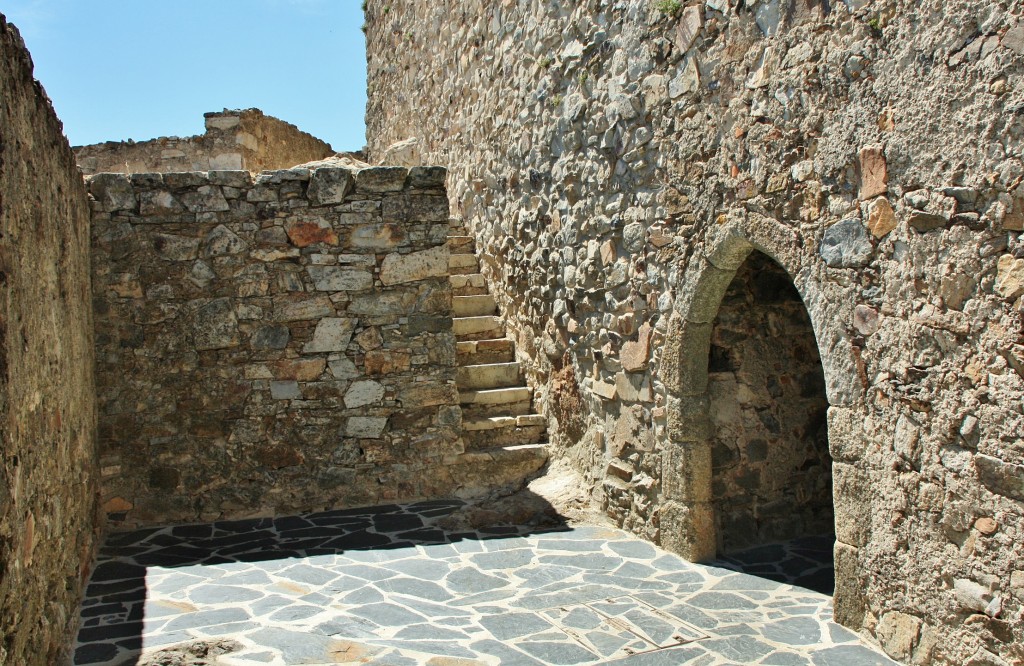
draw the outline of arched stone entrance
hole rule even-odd
[[[736,562],[750,572],[813,586],[820,591],[831,592],[831,536],[835,533],[831,475],[832,466],[827,437],[827,403],[822,367],[811,323],[799,294],[783,268],[763,253],[754,249],[738,269],[723,298],[711,332],[708,391],[712,454],[712,499],[719,556],[746,549]]]
[[[695,562],[715,558],[720,542],[713,487],[715,435],[709,390],[709,363],[715,320],[728,289],[742,265],[756,249],[778,264],[790,279],[808,315],[821,362],[828,413],[828,440],[833,448],[854,438],[846,418],[836,418],[863,404],[864,386],[858,372],[858,357],[844,322],[853,321],[853,303],[842,297],[842,287],[826,279],[824,265],[814,250],[814,244],[805,242],[798,230],[761,215],[750,214],[710,226],[695,254],[689,259],[666,334],[661,372],[667,394],[667,438],[662,468],[661,543]],[[854,563],[842,568],[837,560],[837,613],[844,588],[841,577],[856,575]],[[835,490],[834,499],[837,506],[844,501],[841,490]]]

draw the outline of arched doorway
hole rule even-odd
[[[834,585],[832,562],[834,523],[832,468],[827,436],[825,378],[812,325],[802,300],[786,270],[756,249],[742,263],[726,290],[711,328],[707,391],[710,421],[712,482],[711,493],[718,557],[746,571],[831,593]]]

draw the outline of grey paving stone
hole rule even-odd
[[[760,663],[766,666],[810,666],[810,662],[803,656],[789,652],[778,651],[764,658]]]
[[[654,546],[646,542],[638,540],[628,540],[626,541],[611,541],[607,543],[607,548],[619,556],[627,558],[649,560],[654,560],[657,556],[657,551]]]
[[[858,635],[854,632],[842,626],[834,624],[828,624],[828,629],[830,640],[834,643],[839,644],[851,642],[857,642],[859,639]]]
[[[232,622],[244,621],[249,619],[249,615],[243,608],[229,608],[200,611],[186,614],[173,619],[164,626],[162,634],[171,633],[182,630],[205,626],[210,626]]]
[[[609,664],[616,664],[620,666],[678,666],[684,664],[691,665],[700,660],[708,660],[708,653],[698,645],[689,645],[644,653],[609,662]]]
[[[386,569],[381,568],[376,570],[395,576],[395,572],[423,580],[439,581],[451,572],[452,568],[451,563],[430,559],[418,558],[389,563],[385,565]],[[360,576],[372,580],[380,580],[381,578],[370,578],[366,576]],[[345,569],[345,573],[352,575],[349,571]]]
[[[762,636],[767,640],[788,645],[812,645],[820,643],[822,639],[820,625],[814,618],[790,618],[767,624],[761,629]]]
[[[250,633],[246,637],[259,645],[274,648],[280,652],[282,660],[287,664],[319,664],[337,662],[331,652],[336,646],[334,639],[324,636],[307,632],[289,630],[276,627],[266,627]]]
[[[511,550],[476,554],[470,557],[470,562],[476,566],[484,570],[497,570],[512,569],[526,566],[531,563],[535,556],[534,552],[530,549],[516,549]]]
[[[517,642],[517,647],[547,664],[554,664],[561,665],[590,663],[596,660],[596,656],[592,653],[573,643],[567,642],[529,641]]]
[[[338,574],[324,567],[300,564],[276,572],[277,576],[286,578],[297,582],[315,585],[323,585],[337,578]]]
[[[721,655],[727,659],[736,661],[742,664],[752,663],[773,652],[775,648],[750,636],[738,636],[725,638],[711,638],[700,641],[701,647],[708,651]]]
[[[463,594],[475,594],[505,587],[511,583],[507,579],[487,574],[471,568],[463,568],[450,573],[445,580],[446,587],[453,592]]]
[[[263,597],[264,593],[257,590],[236,586],[215,584],[217,585],[202,585],[195,587],[188,591],[188,598],[194,602],[200,604],[237,603],[254,601]]]
[[[290,605],[274,612],[267,617],[271,622],[293,622],[307,619],[316,615],[323,611],[322,607],[307,605]]]
[[[492,639],[488,639],[475,642],[470,644],[470,648],[479,654],[493,656],[499,658],[501,666],[545,666],[543,662],[538,661],[513,647]]]
[[[688,604],[704,609],[715,610],[747,610],[756,609],[757,605],[751,601],[733,593],[715,592],[703,592],[690,597],[687,601]]]
[[[443,587],[435,583],[406,577],[401,577],[375,583],[377,587],[386,595],[395,594],[401,594],[434,601],[442,602],[451,600],[454,596]]]
[[[495,638],[505,641],[526,636],[551,629],[552,624],[535,613],[513,612],[493,615],[487,615],[480,618],[480,624],[486,628]]]
[[[861,645],[843,645],[816,651],[811,656],[812,663],[816,666],[895,666],[896,663],[888,658]]]
[[[411,625],[400,630],[395,636],[396,639],[403,640],[465,640],[468,636],[466,632],[443,628],[433,624],[423,624]]]
[[[581,554],[579,555],[543,555],[538,558],[539,562],[543,564],[547,564],[560,565],[572,568],[586,569],[597,571],[612,571],[619,565],[620,561],[616,558],[601,554]]]
[[[400,627],[421,622],[426,618],[394,603],[383,602],[359,606],[350,610],[351,614],[368,619],[381,627]]]

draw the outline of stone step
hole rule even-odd
[[[503,363],[515,360],[515,349],[513,341],[505,338],[473,340],[457,342],[457,361],[459,365],[473,365],[491,363]]]
[[[472,236],[464,235],[449,235],[447,242],[451,254],[475,254],[475,240]]]
[[[523,487],[527,481],[543,468],[549,458],[546,444],[532,444],[494,447],[481,450],[469,451],[445,460],[456,486],[453,490],[454,495],[461,498],[468,499],[506,495]]]
[[[497,309],[497,305],[492,295],[486,294],[478,294],[480,295],[454,296],[452,302],[452,309],[454,317],[465,317],[495,315]]]
[[[532,413],[532,393],[528,387],[507,387],[503,388],[476,390],[463,390],[459,392],[460,403],[462,407],[464,420],[473,420],[481,418],[497,416],[511,416],[526,415]]]
[[[451,275],[459,275],[479,273],[480,269],[478,258],[475,254],[451,254],[449,257],[449,271]]]
[[[467,235],[467,230],[465,224],[465,220],[462,218],[449,218],[449,235]]]
[[[480,390],[520,386],[522,382],[520,365],[516,362],[505,363],[481,364],[458,367],[456,371],[456,384],[459,389],[472,390]]]
[[[457,275],[452,275],[449,277],[452,288],[453,296],[483,295],[488,293],[488,289],[483,275],[478,273],[477,274]]]
[[[454,317],[453,322],[453,333],[457,339],[466,340],[494,338],[503,336],[504,328],[499,318],[492,315],[486,316],[464,317]]]
[[[463,434],[466,450],[479,450],[499,446],[534,444],[547,440],[547,426],[545,416],[537,414],[527,414],[519,416],[499,416],[463,421]]]

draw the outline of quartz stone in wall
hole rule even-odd
[[[31,59],[17,30],[0,14],[0,292],[0,665],[45,666],[64,663],[77,625],[77,606],[92,560],[98,530],[97,507],[96,423],[89,265],[89,206],[82,180],[58,120],[42,87],[34,79]]]
[[[1024,115],[1024,6],[1005,0],[815,0],[558,2],[458,0],[369,0],[367,22],[370,156],[406,154],[449,167],[450,204],[475,236],[488,279],[549,424],[554,455],[571,460],[588,478],[594,493],[620,525],[694,559],[712,556],[718,543],[713,488],[717,424],[710,408],[715,379],[708,372],[714,322],[729,283],[754,248],[785,268],[810,318],[824,374],[837,532],[835,617],[875,637],[894,658],[918,664],[1010,664],[1024,661],[1024,318]]]
[[[443,169],[425,167],[349,169],[324,167],[264,172],[254,178],[246,171],[95,175],[88,182],[93,201],[93,261],[104,508],[113,527],[291,513],[458,493],[450,472],[462,453],[447,250],[448,212]]]
[[[113,141],[74,148],[79,166],[86,175],[104,172],[129,173],[203,171],[213,169],[242,169],[254,172],[286,168],[334,155],[331,146],[290,124],[265,114],[258,109],[226,110],[219,112],[205,113],[205,134],[191,137],[163,137],[147,141]]]

